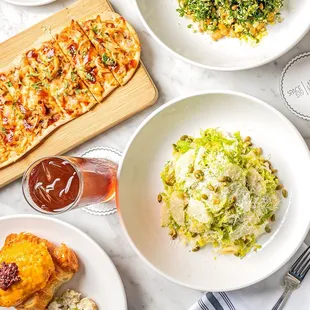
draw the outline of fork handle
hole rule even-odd
[[[277,302],[272,309],[273,310],[275,310],[282,309],[287,300],[289,296],[292,291],[290,288],[286,287],[285,288],[285,289],[283,293]]]

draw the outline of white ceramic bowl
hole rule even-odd
[[[208,291],[226,291],[245,287],[260,281],[278,270],[294,253],[299,247],[308,231],[310,222],[309,193],[310,162],[309,151],[303,139],[297,130],[284,116],[264,102],[250,96],[233,92],[206,92],[174,100],[159,108],[146,119],[136,132],[126,148],[119,172],[118,205],[124,229],[133,248],[146,262],[162,275],[175,282],[191,288]],[[272,163],[279,171],[279,177],[289,191],[289,197],[283,201],[271,234],[266,234],[258,239],[263,248],[256,253],[251,251],[245,258],[240,259],[232,255],[218,255],[215,261],[211,245],[195,253],[177,243],[170,240],[167,229],[160,227],[160,206],[157,201],[157,194],[163,190],[160,174],[166,162],[171,158],[172,144],[185,134],[196,135],[200,129],[219,127],[230,132],[240,131],[243,136],[251,136],[255,144],[263,148],[265,157],[270,154]]]
[[[48,4],[57,1],[55,0],[4,0],[7,2],[11,4],[23,6],[40,6]]]
[[[18,215],[0,218],[0,248],[3,246],[6,236],[12,233],[28,232],[36,235],[39,237],[44,238],[58,245],[64,243],[75,251],[79,260],[79,270],[70,281],[63,285],[57,295],[66,289],[73,289],[82,293],[82,297],[88,296],[95,301],[99,309],[108,309],[127,310],[127,302],[123,284],[116,268],[111,260],[101,247],[83,232],[76,228],[64,222],[49,217],[38,215]]]
[[[139,15],[146,28],[157,41],[176,56],[192,64],[205,68],[217,70],[229,71],[247,69],[263,65],[276,59],[287,52],[301,40],[310,28],[310,20],[309,16],[310,8],[310,0],[284,0],[284,7],[282,10],[283,22],[268,27],[269,35],[263,39],[259,45],[254,47],[246,43],[242,43],[237,39],[223,39],[217,42],[212,41],[208,34],[193,33],[192,29],[186,27],[193,22],[189,19],[180,16],[176,10],[178,6],[178,0],[134,0],[136,5]]]

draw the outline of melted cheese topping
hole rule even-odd
[[[96,101],[86,86],[80,78],[75,70],[64,56],[57,43],[53,41],[44,42],[41,48],[37,50],[33,49],[26,54],[27,59],[32,67],[36,70],[41,78],[49,80],[49,86],[51,94],[58,104],[58,105],[62,107],[63,111],[73,117],[80,115],[88,111],[90,107],[94,105]]]
[[[99,15],[96,19],[85,21],[81,26],[96,48],[98,52],[102,57],[102,60],[107,67],[111,70],[120,84],[123,84],[126,77],[130,71],[135,70],[138,65],[137,56],[140,52],[140,45],[128,29],[125,20],[121,17],[110,20],[102,21]]]
[[[32,242],[28,240],[21,240],[16,242],[5,245],[3,249],[0,252],[0,262],[10,263],[14,262],[17,264],[21,280],[13,285],[6,291],[0,290],[0,306],[7,307],[12,306],[30,296],[35,292],[45,287],[51,274],[54,270],[54,263],[44,243]]]
[[[72,21],[71,26],[64,29],[57,37],[57,42],[69,60],[72,65],[76,68],[79,75],[88,87],[97,100],[101,101],[110,90],[112,87],[116,87],[118,84],[110,71],[103,65],[97,52],[80,27],[76,22]]]
[[[63,118],[63,114],[60,108],[55,101],[44,84],[35,73],[31,67],[24,62],[22,67],[16,67],[7,74],[1,74],[0,93],[2,99],[0,105],[2,141],[6,148],[5,154],[0,157],[0,163],[4,162],[10,158],[18,156],[24,153],[31,145],[36,137],[40,135],[42,131],[59,120]]]

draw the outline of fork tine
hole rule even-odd
[[[310,251],[303,259],[299,264],[300,265],[296,267],[296,270],[299,275],[303,275],[302,274],[307,267],[307,266],[309,263]]]
[[[295,265],[294,263],[294,268],[291,268],[291,270],[299,276],[304,276],[303,274],[308,267],[310,260],[310,251],[308,251],[310,248],[310,247],[308,247],[301,256],[299,262]]]
[[[310,267],[309,261],[310,261],[309,259],[308,264],[308,266],[304,272],[301,277],[302,277],[303,280],[309,271],[310,269]]]
[[[291,269],[291,271],[295,271],[296,266],[299,264],[299,263],[304,257],[310,248],[309,246],[299,257],[294,263],[291,267],[290,271]]]

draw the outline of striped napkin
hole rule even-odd
[[[283,279],[290,267],[299,256],[303,252],[307,246],[304,243],[291,260],[277,272],[268,278],[257,284],[240,290],[224,293],[225,292],[213,293],[206,293],[191,307],[187,310],[271,310],[274,305],[283,292]],[[289,298],[283,310],[310,310],[310,273],[306,278],[303,282],[300,288],[293,292]]]

